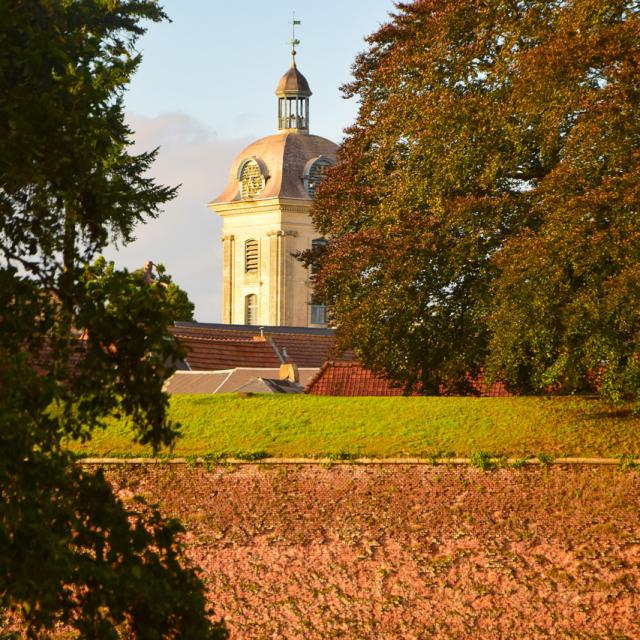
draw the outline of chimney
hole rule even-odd
[[[294,383],[299,383],[299,373],[297,365],[293,363],[280,364],[279,376],[280,380],[287,380]]]

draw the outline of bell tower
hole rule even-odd
[[[233,161],[226,190],[209,204],[209,208],[223,219],[223,322],[231,324],[275,326],[326,326],[326,311],[324,306],[314,304],[311,297],[310,274],[292,254],[308,249],[323,240],[314,228],[309,215],[316,189],[320,183],[326,170],[336,162],[337,145],[328,139],[309,134],[309,104],[312,93],[305,77],[297,68],[295,26],[301,22],[293,20],[292,65],[280,80],[276,88],[278,133],[260,139],[246,147]]]

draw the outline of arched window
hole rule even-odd
[[[245,273],[258,273],[259,257],[259,247],[257,239],[250,239],[245,241]]]
[[[251,159],[245,161],[241,166],[238,177],[240,182],[240,192],[241,198],[253,198],[261,192],[265,185],[265,177],[260,166],[256,160]]]
[[[245,325],[257,325],[257,296],[254,294],[250,294],[245,297]]]
[[[304,185],[310,197],[314,198],[318,187],[324,178],[327,170],[334,164],[330,159],[323,156],[320,156],[307,163],[304,173]]]

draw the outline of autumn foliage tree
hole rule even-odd
[[[163,285],[145,282],[142,274],[116,270],[95,258],[110,240],[131,241],[135,224],[157,216],[163,203],[174,196],[175,190],[159,185],[147,174],[156,153],[130,154],[131,132],[124,122],[122,92],[140,61],[134,42],[144,31],[141,20],[159,21],[166,17],[154,0],[14,0],[0,5],[0,615],[9,612],[16,637],[43,637],[59,624],[76,630],[81,638],[227,638],[224,626],[213,621],[200,578],[186,562],[180,542],[181,525],[141,502],[125,508],[101,472],[78,466],[64,444],[70,439],[86,439],[113,414],[130,420],[136,440],[157,449],[174,441],[179,429],[167,417],[168,400],[161,387],[181,349],[168,330],[176,316],[176,304]],[[0,621],[1,636],[11,637]]]
[[[404,387],[434,393],[443,387],[463,389],[470,373],[498,376],[520,391],[537,391],[558,383],[566,391],[586,389],[599,377],[599,387],[609,398],[637,397],[640,386],[640,259],[639,194],[640,3],[631,0],[418,0],[397,5],[391,20],[368,39],[368,49],[357,57],[345,95],[360,101],[357,122],[348,129],[338,162],[319,190],[313,212],[315,225],[330,238],[316,280],[316,293],[328,303],[343,346],[353,346],[365,365],[385,373]]]

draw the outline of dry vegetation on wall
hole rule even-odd
[[[216,613],[226,618],[233,637],[246,640],[278,638],[383,640],[435,638],[476,639],[524,638],[629,639],[640,637],[640,473],[593,467],[482,471],[473,468],[348,466],[207,468],[166,466],[160,467],[117,467],[106,472],[125,502],[140,494],[159,504],[165,514],[180,517],[188,529],[185,538],[189,556],[201,567]]]

